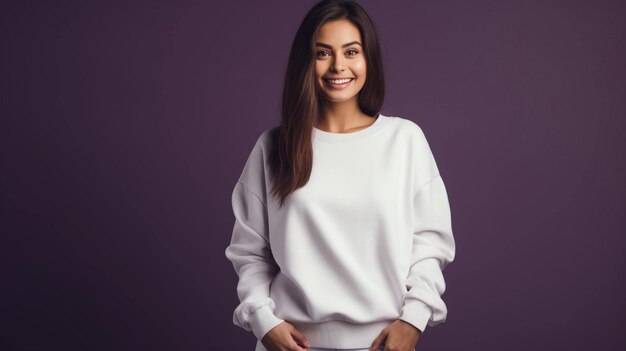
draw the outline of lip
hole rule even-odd
[[[345,77],[343,78],[324,78],[323,80],[325,85],[331,89],[340,90],[345,88],[352,84],[352,83],[355,79],[351,77]],[[348,82],[343,84],[332,84],[326,80],[329,79],[352,79]]]

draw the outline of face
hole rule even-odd
[[[358,98],[358,94],[364,85],[366,77],[366,63],[362,45],[362,39],[358,28],[345,18],[328,22],[322,25],[315,39],[316,47],[315,55],[316,69],[316,81],[324,97],[331,102],[342,102]],[[328,81],[332,78],[338,78],[340,81]],[[351,80],[346,82],[346,78]]]

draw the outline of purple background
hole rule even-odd
[[[224,255],[234,220],[230,200],[234,184],[259,133],[278,122],[280,91],[289,48],[299,23],[314,1],[257,1],[220,3],[207,1],[49,2],[15,1],[0,8],[1,63],[0,186],[0,348],[25,350],[64,349],[115,350],[253,350],[255,337],[232,324],[232,313],[237,304],[235,271]],[[625,187],[626,7],[622,1],[479,1],[361,1],[378,26],[388,87],[382,114],[409,118],[423,127],[448,188],[457,243],[457,259],[446,268],[448,322],[425,331],[417,350],[622,350],[625,346]]]

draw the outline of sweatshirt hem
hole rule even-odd
[[[355,323],[338,320],[333,320],[317,323],[289,322],[297,329],[304,334],[310,344],[310,347],[327,348],[369,348],[381,331],[395,320],[388,320],[369,323]]]

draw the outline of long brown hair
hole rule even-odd
[[[321,26],[326,22],[341,19],[347,19],[359,29],[363,42],[363,51],[365,56],[367,77],[363,87],[358,95],[358,104],[361,111],[372,117],[377,117],[383,104],[385,87],[382,60],[376,29],[371,19],[362,7],[355,0],[322,0],[309,10],[296,33],[290,51],[285,77],[282,97],[281,124],[272,130],[273,147],[269,157],[273,183],[271,194],[278,197],[281,208],[289,194],[306,184],[310,178],[313,162],[312,133],[313,127],[320,116],[320,92],[315,80],[315,38]]]

